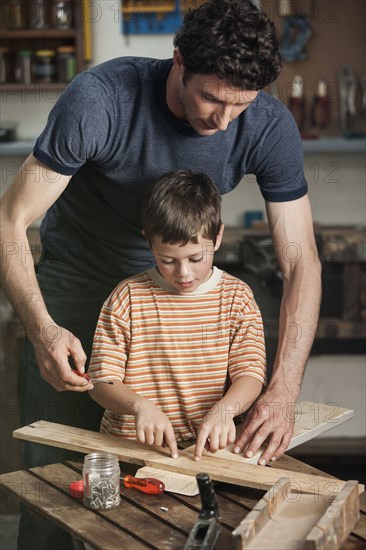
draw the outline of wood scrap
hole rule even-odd
[[[236,550],[336,550],[342,547],[343,543],[348,537],[359,518],[359,503],[357,485],[357,481],[348,481],[340,492],[332,498],[321,499],[310,495],[291,493],[291,481],[287,478],[281,478],[264,496],[233,532]]]

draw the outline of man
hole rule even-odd
[[[284,279],[284,288],[280,319],[280,340],[270,383],[249,414],[243,431],[236,443],[236,451],[251,457],[265,440],[267,446],[261,457],[262,464],[281,456],[288,446],[293,430],[292,404],[299,395],[302,377],[316,327],[320,298],[320,265],[314,258],[314,239],[311,213],[303,170],[302,145],[295,122],[286,107],[261,90],[279,75],[281,67],[273,25],[266,16],[247,1],[212,0],[189,12],[175,38],[173,60],[118,58],[77,76],[51,111],[46,127],[2,202],[3,241],[25,246],[27,227],[47,210],[41,229],[43,252],[36,278],[31,260],[24,261],[20,253],[3,257],[2,284],[20,317],[28,336],[22,381],[22,423],[27,424],[40,418],[98,431],[102,410],[87,397],[92,385],[74,373],[75,368],[80,374],[87,368],[93,334],[102,303],[120,280],[153,267],[152,255],[141,234],[141,208],[144,191],[151,182],[167,171],[186,168],[205,172],[214,179],[222,194],[233,190],[247,172],[255,174],[265,201],[271,233]],[[35,536],[39,548],[67,548],[70,542],[35,518],[23,514],[20,527],[19,548],[35,548]],[[29,443],[26,447],[27,467],[63,460],[71,453]]]

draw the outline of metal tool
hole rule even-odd
[[[93,385],[101,383],[112,385],[113,385],[113,381],[109,381],[99,380],[91,381],[88,373],[80,373],[76,370],[72,369],[72,373],[73,371],[77,376],[82,377],[88,381],[90,381],[94,384]]]
[[[356,74],[351,65],[343,65],[338,72],[337,77],[339,91],[340,111],[340,126],[342,132],[347,132],[351,130],[354,124],[356,116],[356,96],[358,84],[358,80]]]
[[[296,75],[293,79],[291,87],[291,94],[289,98],[289,108],[296,122],[300,132],[303,130],[305,123],[305,114],[306,108],[304,94],[304,86],[303,79],[300,75]]]
[[[327,83],[323,80],[319,80],[316,87],[316,91],[313,100],[311,111],[311,120],[312,126],[323,129],[327,127],[330,121],[330,102],[328,93],[327,88]]]
[[[221,529],[218,505],[212,481],[207,473],[198,473],[196,477],[200,493],[202,507],[197,520],[190,533],[183,550],[213,550]]]

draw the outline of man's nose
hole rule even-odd
[[[222,131],[226,130],[231,120],[231,113],[232,109],[230,105],[223,105],[218,108],[215,113],[214,120],[215,123],[218,129]]]

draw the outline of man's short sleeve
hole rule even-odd
[[[279,115],[275,117],[268,116],[263,140],[256,156],[257,164],[255,173],[264,199],[270,202],[284,202],[297,199],[307,194],[308,188],[304,173],[303,151],[301,137],[294,118],[286,106],[282,105]]]
[[[113,133],[113,127],[115,119],[113,105],[113,96],[102,82],[92,74],[85,72],[77,76],[63,93],[51,111],[45,128],[35,144],[33,155],[40,161],[55,171],[64,175],[73,175],[87,160],[102,161],[103,157],[108,154],[108,143]]]

